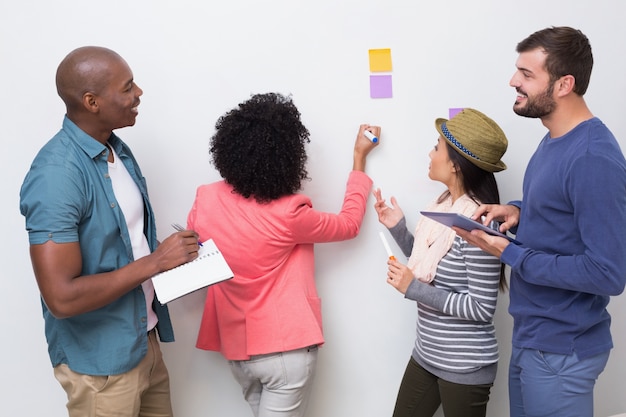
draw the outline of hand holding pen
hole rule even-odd
[[[353,164],[353,170],[360,171],[365,171],[366,159],[370,151],[380,143],[379,138],[381,128],[378,126],[374,126],[367,124],[361,124],[357,136],[354,147]]]
[[[409,286],[414,279],[413,272],[405,265],[398,262],[393,254],[386,238],[383,232],[379,232],[380,236],[388,256],[388,265],[387,282],[403,294],[405,294]]]
[[[180,232],[186,230],[186,228],[181,225],[177,223],[172,223],[171,226],[176,230]],[[198,246],[202,247],[203,246],[201,242],[199,240],[198,242]]]
[[[191,230],[184,230],[184,228],[178,225],[172,225],[177,231],[158,243],[157,247],[149,256],[154,259],[154,263],[157,269],[154,273],[162,272],[178,266],[185,263],[192,261],[197,258],[199,249],[198,244],[198,237],[197,233]]]

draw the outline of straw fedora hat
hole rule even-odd
[[[436,128],[440,134],[451,146],[455,150],[465,158],[483,170],[490,172],[497,172],[506,169],[506,165],[501,159],[508,147],[508,141],[502,129],[491,119],[477,110],[470,108],[465,108],[449,120],[441,118],[436,119],[435,124]]]

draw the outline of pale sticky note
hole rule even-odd
[[[388,48],[384,48],[382,49],[369,49],[369,64],[371,72],[392,72],[391,50]]]
[[[449,119],[451,119],[457,114],[461,112],[464,108],[450,108],[449,111]]]
[[[392,80],[391,75],[370,75],[370,98],[392,98]]]

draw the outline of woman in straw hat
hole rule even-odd
[[[399,389],[393,417],[433,416],[441,404],[446,417],[485,416],[488,399],[497,372],[498,350],[493,321],[499,289],[504,290],[506,286],[502,265],[498,259],[461,239],[452,229],[425,217],[420,218],[413,236],[407,229],[404,215],[393,196],[389,207],[382,196],[379,188],[374,193],[376,200],[375,206],[380,222],[385,225],[408,259],[407,265],[390,259],[387,282],[410,299],[416,301],[418,310],[416,342]],[[507,168],[501,160],[509,142],[503,132],[495,122],[479,111],[466,108],[450,120],[436,119],[435,125],[439,135],[436,145],[430,153],[429,177],[444,184],[448,189],[429,206],[428,211],[454,212],[470,216],[481,203],[499,203],[499,193],[494,173]]]

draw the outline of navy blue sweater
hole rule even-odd
[[[562,137],[552,139],[546,134],[528,164],[523,183],[523,200],[509,203],[520,207],[520,220],[517,230],[517,240],[523,243],[520,247],[511,243],[502,254],[502,261],[511,266],[510,299],[509,313],[514,317],[513,345],[522,348],[532,348],[554,353],[567,354],[576,353],[580,359],[612,349],[609,314],[606,309],[610,296],[621,294],[626,283],[626,161],[614,136],[599,119],[594,118],[582,123]]]

